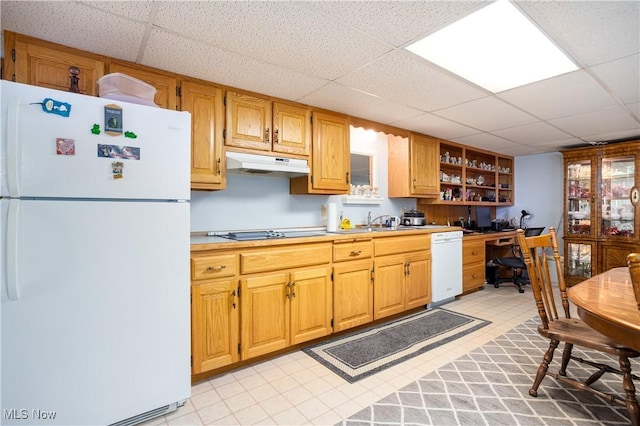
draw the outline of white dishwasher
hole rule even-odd
[[[430,305],[433,306],[453,300],[456,295],[462,294],[462,231],[450,231],[448,232],[437,232],[431,234],[432,270],[432,301]]]

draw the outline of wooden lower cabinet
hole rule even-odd
[[[373,264],[371,259],[352,261],[334,265],[333,269],[334,317],[334,331],[340,331],[371,322],[373,319],[373,302],[374,298],[372,274]]]
[[[261,276],[243,278],[240,280],[242,313],[241,326],[241,356],[243,360],[266,354],[293,345],[328,335],[332,332],[331,326],[332,306],[332,292],[329,267],[323,267],[304,269],[288,273],[277,273]]]
[[[205,281],[192,286],[192,317],[191,321],[192,339],[192,373],[197,374],[228,365],[239,361],[238,347],[239,335],[239,307],[237,293],[237,279]]]
[[[235,363],[239,360],[238,348],[240,309],[239,305],[237,269],[237,254],[232,252],[206,252],[191,255],[191,299],[192,303],[191,316],[192,374],[197,374]]]
[[[485,240],[481,239],[473,240],[474,239],[463,238],[463,293],[471,292],[485,285]]]
[[[626,258],[628,254],[635,252],[640,252],[640,244],[635,243],[613,242],[607,242],[603,243],[600,243],[598,253],[600,257],[599,267],[598,271],[603,272],[618,267],[627,267],[627,262]]]
[[[403,312],[405,309],[405,291],[406,259],[404,255],[393,255],[374,259],[374,319],[379,319],[388,316]]]
[[[374,319],[379,319],[427,304],[431,301],[431,256],[429,251],[423,251],[414,253],[379,257],[374,259]]]
[[[334,299],[333,322],[334,331],[340,331],[371,322],[373,318],[373,302],[374,298],[373,289],[373,242],[371,238],[358,238],[351,240],[339,240],[333,242],[333,276],[332,274]]]
[[[426,234],[400,237],[375,238],[374,244],[374,319],[379,319],[427,304],[431,301],[431,267],[430,236]]]
[[[426,305],[431,302],[431,253],[428,251],[407,254],[407,273],[405,277],[406,299],[405,301],[407,310]]]

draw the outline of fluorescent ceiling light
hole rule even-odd
[[[495,93],[576,70],[577,66],[568,58],[526,17],[508,1],[499,0],[410,45],[406,49],[490,91]]]

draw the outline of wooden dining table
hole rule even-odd
[[[579,317],[595,330],[619,343],[640,352],[640,310],[637,306],[631,282],[629,271],[627,267],[620,267],[603,272],[569,288],[568,297],[576,306]]]

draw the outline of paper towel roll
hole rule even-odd
[[[336,232],[338,228],[337,203],[329,203],[327,210],[327,231],[332,232]]]

